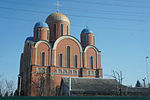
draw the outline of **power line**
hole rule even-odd
[[[95,2],[90,1],[86,1],[76,0],[68,0],[66,1],[72,2],[81,3],[87,5],[88,4],[92,5],[91,4],[105,6],[110,6],[123,7],[127,7],[136,8],[140,9],[138,8],[142,9],[140,8],[144,9],[147,8],[145,9],[150,9],[150,7],[148,6],[143,5],[139,5],[135,6],[135,4],[131,6],[132,5],[128,5],[124,4],[125,5],[115,4],[109,3],[97,2],[93,1]],[[85,2],[86,2],[86,3],[85,4]]]
[[[147,22],[150,20],[140,19],[141,20],[137,19],[123,18],[117,18],[107,17],[97,16],[99,17],[95,16],[91,16],[79,15],[67,14],[65,14],[69,16],[80,17],[85,18],[96,19],[100,19],[98,20],[102,19],[109,20],[114,20],[127,21],[141,22]],[[23,11],[35,13],[48,13],[50,12],[42,11],[28,10],[24,9],[12,8],[4,7],[0,7],[0,8],[5,9],[16,11],[16,10],[21,11]]]
[[[127,15],[127,16],[137,16],[138,15],[138,16],[142,16],[142,17],[150,17],[150,16],[145,16],[145,15],[148,15],[145,13],[126,12],[124,13],[125,12],[119,11],[119,12],[114,13],[113,11],[107,11],[107,10],[99,10],[99,9],[93,9],[92,13],[94,11],[94,12],[96,11],[101,13],[107,13],[112,15]],[[78,8],[72,9],[70,7],[69,9],[63,8],[63,10],[70,10],[70,9],[72,10],[82,10]],[[47,8],[46,6],[42,6],[42,9],[44,7]],[[24,3],[21,3],[21,4],[26,5],[26,3],[24,4]],[[11,1],[12,3],[16,3],[16,2],[13,2]],[[34,11],[34,12],[39,12],[39,11]],[[31,4],[30,5],[32,5],[33,8],[33,5]],[[27,10],[24,10],[24,11],[27,11]],[[40,12],[40,13],[43,13],[43,12]],[[54,9],[55,11],[56,9]],[[120,12],[122,13],[120,14]],[[129,13],[131,13],[130,15]],[[50,8],[53,9],[53,8]],[[86,9],[87,10],[87,8]],[[5,2],[6,2],[6,1]],[[20,4],[20,3],[19,4]],[[28,5],[28,4],[27,4]],[[41,6],[41,5],[40,5]],[[49,7],[48,7],[49,8]],[[92,9],[91,9],[92,10]],[[31,12],[31,11],[30,11]]]
[[[15,3],[15,4],[18,3],[18,4],[26,5],[28,6],[31,5],[32,7],[35,7],[33,5],[38,6],[32,3],[32,4],[31,3],[22,3],[21,2],[19,3],[19,2],[14,2],[14,1],[7,1],[6,0],[4,1],[4,0],[1,0],[2,2],[7,2],[7,3],[10,3],[11,2],[11,3]],[[78,8],[72,8],[72,6],[67,9],[66,9],[66,5],[65,8],[62,8],[63,10],[70,10],[70,8],[72,8],[71,10],[80,10],[81,11],[81,9]],[[107,11],[107,10],[91,9],[91,10],[94,10],[92,11],[93,12],[93,11],[104,11],[104,12],[111,12],[111,11]],[[42,7],[42,8],[50,8],[50,6],[47,5],[42,5],[40,4],[40,7]],[[69,0],[70,2],[76,2],[79,3],[79,2],[77,2],[78,0],[73,0],[73,1]],[[86,4],[90,4],[91,5],[91,0],[90,3],[88,3],[89,1],[86,1]],[[135,12],[126,12],[126,13],[135,13]],[[97,4],[97,2],[94,3],[94,4]],[[145,13],[141,13],[142,14],[144,15]],[[80,1],[80,2],[83,2],[83,1]],[[122,13],[123,11],[120,11]],[[53,8],[51,8],[52,10]],[[87,10],[87,8],[85,8]],[[136,13],[137,15],[138,13]],[[119,1],[119,0],[116,0]],[[84,8],[81,8],[84,9]],[[64,0],[65,1],[65,0]],[[84,3],[85,4],[85,3]],[[39,5],[39,4],[38,5]],[[52,6],[52,5],[51,6]],[[102,6],[102,5],[101,6]],[[138,7],[139,8],[139,7]],[[55,9],[56,10],[56,9]],[[139,13],[140,14],[140,13]]]
[[[150,30],[146,29],[137,29],[123,28],[109,27],[98,26],[94,26],[94,27],[99,28],[108,28],[112,30],[122,30],[135,31],[150,31]],[[4,16],[0,16],[0,18],[8,20],[8,19],[12,19],[24,22],[31,22],[33,20],[28,20],[20,18],[14,18],[10,17],[12,18]],[[70,24],[74,27],[84,27],[79,24]]]
[[[68,16],[82,17],[85,18],[93,18],[91,19],[95,18],[93,19],[99,19],[112,20],[116,20],[123,21],[127,21],[140,22],[149,22],[150,20],[140,19],[142,20],[137,19],[133,19],[125,18],[118,18],[106,17],[102,17],[100,16],[96,17],[92,16],[78,15],[74,15],[68,14]]]

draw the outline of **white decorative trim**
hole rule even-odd
[[[83,50],[82,51],[82,47],[79,41],[73,37],[69,36],[62,36],[60,37],[56,40],[54,44],[53,49],[55,51],[54,54],[54,58],[55,56],[54,61],[54,66],[56,66],[56,48],[59,42],[64,39],[70,39],[76,42],[80,49],[80,53],[82,54]],[[81,58],[81,63],[82,65],[82,55],[79,57],[81,57],[80,60]],[[81,67],[82,67],[83,66],[81,66]]]
[[[54,50],[54,66],[56,66],[56,50]]]
[[[58,38],[55,42],[53,48],[53,50],[56,50],[56,48],[59,42],[64,39],[70,39],[75,41],[78,45],[80,49],[80,52],[82,52],[82,47],[78,40],[71,36],[62,36]]]
[[[99,52],[96,47],[90,45],[86,47],[84,51],[85,62],[84,60],[86,66],[87,63],[86,62],[86,52],[88,49],[89,48],[93,48],[96,52],[96,66],[98,69],[98,54]]]
[[[49,59],[48,66],[52,65],[51,64],[51,50],[49,48]]]
[[[44,43],[48,45],[49,48],[51,48],[50,44],[48,42],[41,40],[37,42],[36,41],[35,48],[37,48],[37,47],[40,43]]]
[[[82,57],[82,52],[80,52],[80,65],[81,69],[83,67],[82,64],[82,60],[83,62]]]

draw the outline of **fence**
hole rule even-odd
[[[145,97],[147,96],[143,97],[145,96],[141,97],[134,97],[122,96],[118,97],[120,96],[69,96],[71,97],[67,96],[51,96],[47,97],[49,96],[37,97],[33,97],[25,96],[19,97],[15,96],[17,97],[13,96],[15,97],[0,97],[0,100],[150,100],[150,97]]]

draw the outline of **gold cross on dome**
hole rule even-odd
[[[88,22],[86,22],[85,28],[88,28]]]
[[[59,0],[57,0],[57,12],[59,12],[59,8],[60,4],[59,6]]]

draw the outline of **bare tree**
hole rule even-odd
[[[46,85],[46,75],[45,70],[41,70],[35,75],[40,78],[37,79],[39,80],[36,80],[32,79],[32,86],[37,89],[36,91],[39,97],[40,96],[46,96],[47,95],[46,90],[48,89]]]
[[[10,81],[6,79],[4,79],[3,80],[2,75],[0,75],[0,96],[7,96],[8,95],[9,97],[10,93],[12,95],[13,94],[15,89],[15,85],[14,81],[10,80]]]
[[[5,87],[4,82],[2,78],[2,75],[0,75],[0,90],[2,97],[4,95],[6,91],[5,92]]]
[[[117,85],[117,91],[120,93],[118,93],[121,97],[122,93],[122,83],[123,79],[124,79],[122,75],[122,71],[120,71],[120,73],[116,71],[113,70],[112,73],[113,73],[112,77],[116,79],[114,80],[116,80],[120,83],[118,84]]]
[[[0,90],[0,97],[2,97],[1,88]]]
[[[12,95],[15,90],[15,85],[14,81],[10,80],[11,81],[5,80],[6,88],[7,92],[8,90],[8,95],[12,94],[10,95]]]

